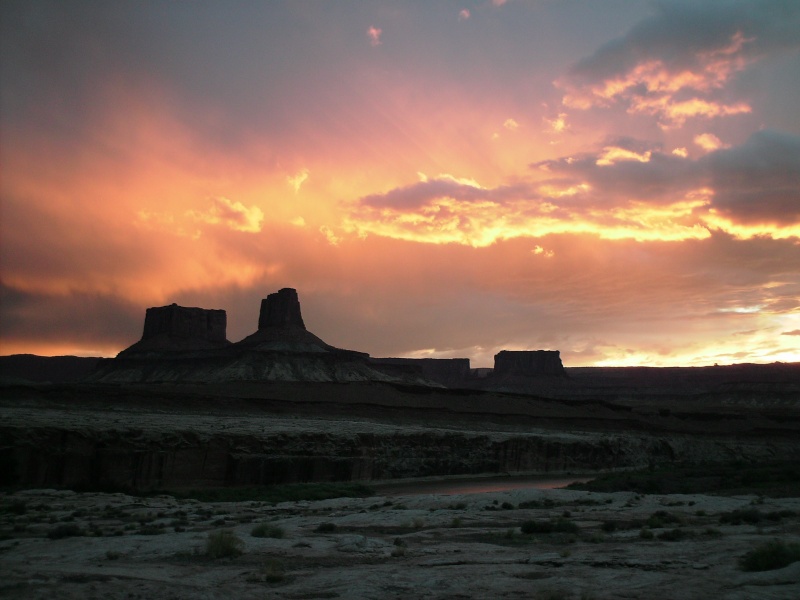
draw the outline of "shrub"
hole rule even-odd
[[[753,508],[749,509],[741,510],[736,510],[726,513],[721,514],[718,521],[723,524],[739,525],[743,523],[754,525],[759,523],[763,518],[764,516],[758,509]]]
[[[685,539],[689,534],[683,530],[678,528],[676,528],[671,530],[662,532],[657,536],[659,540],[672,541],[679,541]]]
[[[338,527],[334,523],[330,523],[326,522],[327,523],[322,523],[317,526],[314,531],[318,533],[332,533],[336,531]]]
[[[243,553],[243,542],[232,530],[218,530],[218,531],[209,532],[206,545],[206,554],[212,558],[236,557]]]
[[[604,521],[602,525],[602,530],[609,533],[616,531],[617,527],[617,523],[614,521]]]
[[[270,560],[264,564],[264,578],[267,583],[278,583],[284,580],[286,576],[284,566],[279,560]]]
[[[639,535],[641,539],[649,540],[654,538],[654,534],[651,530],[646,528],[642,528],[640,531]]]
[[[7,505],[3,506],[3,512],[7,512],[11,514],[18,515],[23,515],[27,510],[27,506],[26,502],[22,501],[15,501]]]
[[[506,501],[501,504],[501,509],[506,510],[511,510],[515,509],[515,506],[511,503]]]
[[[279,526],[267,523],[262,523],[255,526],[251,531],[251,536],[261,538],[273,538],[277,539],[285,537],[284,530]]]
[[[82,536],[84,535],[84,531],[77,525],[73,523],[68,523],[59,525],[55,528],[49,531],[47,537],[50,539],[59,539],[67,537]]]
[[[557,532],[562,533],[576,533],[579,529],[575,523],[566,519],[560,518],[555,521],[538,521],[532,520],[524,522],[520,527],[523,534],[543,533],[544,534]]]
[[[650,528],[660,528],[664,527],[668,524],[681,522],[680,518],[672,514],[662,510],[659,510],[652,514],[648,519],[646,523]]]
[[[786,543],[780,540],[775,540],[761,545],[744,555],[739,561],[740,568],[745,571],[764,571],[778,569],[782,568],[796,561],[800,561],[800,544],[794,543]]]

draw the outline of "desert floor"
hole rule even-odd
[[[35,599],[227,599],[406,598],[679,599],[800,599],[800,561],[775,571],[747,572],[737,562],[744,554],[769,541],[800,542],[800,498],[764,499],[756,496],[648,495],[620,492],[607,494],[567,490],[516,489],[480,493],[391,495],[384,491],[373,497],[269,504],[258,502],[202,502],[163,496],[143,498],[124,495],[48,490],[30,490],[0,495],[0,597]],[[537,529],[555,528],[555,532],[522,533],[521,525],[535,520]],[[262,523],[263,538],[251,534]],[[217,547],[224,556],[210,556]]]

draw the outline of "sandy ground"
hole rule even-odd
[[[139,498],[125,495],[36,490],[0,495],[0,597],[35,599],[264,599],[369,598],[379,599],[438,598],[647,599],[800,599],[800,561],[778,570],[752,573],[739,570],[738,558],[761,543],[776,539],[800,543],[800,499],[683,495],[604,494],[564,490],[515,489],[510,491],[446,495],[397,495],[268,505],[260,502],[206,503],[169,497]],[[241,555],[214,559],[206,553],[210,533],[230,530],[241,542]],[[577,527],[572,532],[523,534],[519,527],[528,520],[543,522],[560,519]],[[758,522],[730,523],[723,517],[736,509],[760,516]],[[252,528],[263,523],[276,527],[283,537],[253,537]],[[56,534],[73,525],[85,535],[60,537]]]

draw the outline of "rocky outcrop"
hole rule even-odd
[[[471,376],[470,360],[466,358],[445,359],[425,358],[418,359],[408,358],[373,358],[370,363],[383,367],[415,369],[424,379],[449,387],[460,387],[466,384]]]
[[[272,327],[298,327],[305,330],[306,328],[302,318],[298,295],[295,289],[289,288],[284,288],[275,293],[269,294],[266,298],[262,300],[259,317],[258,326],[259,330]]]
[[[135,429],[80,431],[28,428],[24,430],[0,428],[0,453],[4,468],[4,485],[84,487],[90,489],[122,489],[143,490],[266,485],[298,482],[380,480],[443,476],[527,473],[538,474],[637,468],[679,462],[727,462],[733,460],[792,460],[798,444],[779,440],[764,441],[720,440],[671,436],[582,434],[560,435],[535,434],[497,435],[446,431],[342,434],[331,428],[331,432],[279,432],[263,435],[211,434],[186,430],[167,433]]]
[[[120,353],[120,356],[129,356],[146,353],[195,350],[205,350],[226,347],[229,343],[226,338],[227,317],[225,310],[180,306],[174,303],[168,306],[147,308],[143,334],[140,341]]]
[[[369,354],[335,348],[307,330],[303,320],[297,292],[291,288],[284,288],[262,300],[257,331],[236,344],[239,347],[264,351],[288,353],[332,353],[350,358],[359,356],[366,360]]]
[[[508,351],[504,350],[495,355],[494,375],[508,375],[532,377],[548,376],[567,377],[566,372],[561,361],[559,351],[538,350],[534,351]]]

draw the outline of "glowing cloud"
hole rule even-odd
[[[470,18],[471,14],[469,10],[465,8],[465,9],[460,10],[459,15],[459,20],[466,20]]]
[[[520,126],[518,122],[512,118],[508,118],[504,123],[503,126],[507,129],[511,131],[515,131],[515,130],[519,129]]]
[[[247,208],[240,202],[223,197],[217,197],[212,200],[211,208],[205,212],[191,211],[186,213],[197,220],[214,225],[223,225],[233,230],[252,233],[260,232],[264,215],[261,209],[255,206]]]
[[[694,143],[703,149],[710,152],[721,148],[726,147],[716,135],[709,133],[697,134],[693,139]]]
[[[309,170],[304,168],[296,174],[292,176],[288,176],[287,180],[289,184],[294,190],[295,193],[299,193],[300,188],[304,182],[308,179],[309,175]]]
[[[367,37],[370,43],[374,47],[379,45],[382,43],[381,38],[382,33],[382,29],[374,26],[370,26],[367,31]]]
[[[599,166],[608,166],[620,161],[628,161],[649,162],[651,157],[651,152],[647,151],[643,153],[638,153],[629,149],[611,146],[613,147],[605,147],[602,154],[596,159],[595,164]]]
[[[562,133],[568,130],[567,118],[568,114],[563,112],[551,119],[543,116],[543,121],[546,123],[547,127],[546,131],[548,132],[557,134]]]

